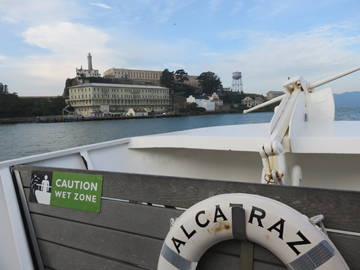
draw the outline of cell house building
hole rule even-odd
[[[116,84],[92,83],[85,83],[85,84],[69,87],[69,97],[66,101],[66,103],[74,108],[74,114],[84,116],[98,116],[120,114],[132,108],[143,108],[150,112],[164,112],[169,110],[171,106],[171,101],[168,88],[158,86],[140,85]]]

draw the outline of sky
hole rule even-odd
[[[211,71],[220,77],[224,87],[232,87],[232,72],[241,71],[244,93],[265,94],[269,91],[283,91],[282,85],[288,78],[300,75],[310,83],[336,74],[360,65],[360,0],[354,0],[205,0],[91,0],[87,1],[47,0],[0,0],[0,82],[7,85],[10,92],[17,92],[19,96],[53,96],[62,95],[66,79],[75,77],[76,69],[82,67],[87,69],[87,54],[91,52],[93,69],[98,69],[102,76],[105,71],[113,67],[119,68],[163,71],[167,67],[171,72],[182,68],[190,75],[199,75],[203,72]],[[360,71],[322,87],[331,87],[334,93],[360,91]]]

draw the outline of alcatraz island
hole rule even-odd
[[[11,87],[0,82],[0,123],[58,122],[71,121],[85,121],[119,119],[148,118],[230,113],[241,113],[245,109],[252,107],[285,93],[278,91],[269,91],[266,96],[250,93],[244,93],[242,83],[242,72],[233,72],[232,77],[232,87],[224,88],[220,78],[215,73],[210,71],[204,72],[199,75],[190,75],[183,69],[172,71],[166,68],[162,71],[141,70],[117,68],[112,68],[105,71],[102,77],[98,70],[92,68],[92,57],[90,52],[87,57],[88,63],[88,69],[76,68],[76,77],[66,79],[62,95],[41,97],[21,97],[15,92],[10,92]],[[258,110],[261,111],[272,111],[277,104]]]

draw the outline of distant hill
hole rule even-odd
[[[360,107],[360,91],[357,91],[353,92],[347,92],[340,94],[333,94],[334,97],[335,107]]]

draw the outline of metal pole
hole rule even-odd
[[[324,79],[316,82],[310,83],[308,86],[309,89],[312,89],[327,83],[342,77],[357,71],[360,70],[360,66],[354,68],[343,72],[338,74]]]

